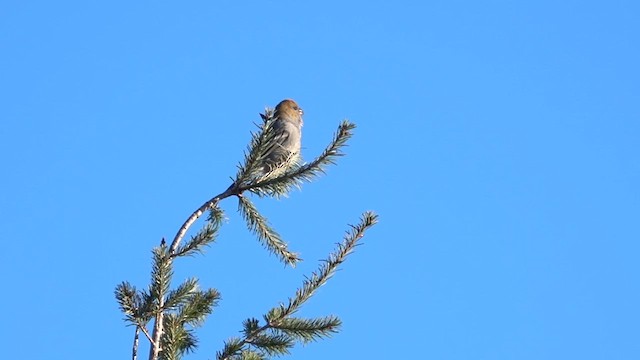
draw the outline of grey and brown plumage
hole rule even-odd
[[[301,130],[303,123],[302,116],[304,112],[294,100],[290,99],[285,99],[278,104],[275,108],[272,125],[275,136],[273,146],[266,151],[264,158],[264,174],[271,173],[277,170],[284,170],[297,161],[300,156],[301,144]]]

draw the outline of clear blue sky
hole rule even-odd
[[[133,329],[125,327],[113,296],[114,286],[125,279],[141,287],[147,286],[151,249],[163,237],[172,237],[183,220],[201,203],[226,188],[263,108],[291,96],[305,109],[304,156],[309,160],[321,152],[344,117],[359,125],[345,157],[323,177],[284,200],[257,200],[258,207],[306,262],[292,271],[267,254],[246,230],[233,198],[222,202],[228,218],[218,242],[205,255],[177,262],[176,279],[197,275],[204,286],[219,289],[224,299],[199,333],[201,348],[191,359],[212,359],[226,337],[238,335],[243,318],[257,316],[287,298],[365,209],[379,212],[381,222],[336,275],[302,311],[305,316],[339,315],[344,321],[342,332],[330,339],[295,349],[291,359],[640,359],[640,4],[630,1],[395,1],[323,1],[317,5],[290,1],[209,2],[109,1],[101,4],[63,1],[4,2],[0,15],[0,239],[3,245],[0,257],[3,356],[8,359],[128,359]]]

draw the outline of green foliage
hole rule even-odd
[[[302,259],[288,249],[287,244],[248,198],[243,193],[247,191],[262,197],[285,197],[292,189],[312,180],[324,173],[327,165],[334,164],[338,157],[343,155],[342,149],[352,134],[355,125],[345,120],[340,125],[333,139],[321,155],[308,164],[300,164],[297,158],[285,163],[281,168],[265,174],[264,159],[270,148],[275,146],[276,137],[272,126],[274,110],[266,109],[259,131],[251,134],[250,143],[232,185],[222,193],[207,201],[186,220],[169,247],[164,240],[152,252],[151,280],[147,290],[140,290],[126,281],[116,286],[115,296],[126,322],[136,328],[133,351],[133,359],[137,360],[138,331],[142,332],[151,344],[149,359],[177,360],[196,349],[199,341],[195,334],[195,329],[202,324],[221,298],[217,289],[200,290],[197,277],[189,278],[176,287],[171,288],[174,259],[203,253],[205,248],[215,241],[221,226],[224,214],[217,205],[220,200],[236,195],[239,202],[238,208],[250,231],[255,234],[260,243],[283,263],[293,266]],[[336,250],[305,280],[288,303],[274,307],[262,316],[262,322],[255,318],[249,318],[243,322],[242,336],[228,339],[224,344],[223,349],[216,354],[217,359],[256,360],[288,354],[296,343],[307,343],[328,337],[337,332],[341,325],[340,319],[334,315],[309,319],[298,318],[293,316],[334,273],[338,267],[353,250],[366,231],[377,222],[377,216],[366,212],[358,225],[352,227]],[[203,227],[187,240],[182,241],[187,231],[201,215],[208,211],[209,214]],[[154,320],[152,333],[148,328],[152,319]]]
[[[281,261],[294,267],[296,263],[301,260],[295,253],[289,251],[286,243],[282,240],[280,236],[269,224],[267,219],[259,213],[257,209],[249,199],[243,196],[239,196],[239,210],[247,223],[247,227],[254,233],[266,249],[277,256],[278,256]]]
[[[165,244],[153,249],[153,259],[151,277],[151,282],[150,295],[155,299],[161,298],[161,294],[165,294],[169,288],[171,279],[173,275],[172,264]]]
[[[177,315],[178,319],[183,323],[186,323],[195,326],[201,325],[204,321],[207,315],[209,315],[218,302],[221,297],[218,291],[214,289],[208,289],[203,291],[195,291],[187,297],[187,301],[184,302],[178,310]]]
[[[176,360],[181,358],[183,354],[193,352],[197,346],[198,341],[194,334],[192,329],[185,328],[184,323],[174,314],[167,314],[164,318],[164,331],[162,335],[162,350],[159,357],[164,360]]]
[[[278,330],[287,335],[295,339],[304,343],[307,343],[328,337],[337,332],[341,325],[341,320],[335,316],[328,316],[323,318],[307,319],[294,318],[290,317],[281,319],[275,323],[274,322],[273,328]]]
[[[274,110],[267,107],[265,114],[261,114],[263,122],[260,126],[256,124],[260,131],[251,133],[251,139],[245,154],[244,163],[238,165],[238,171],[236,177],[235,183],[239,186],[253,182],[257,178],[262,176],[263,165],[268,151],[276,145],[277,135],[273,126],[274,118]]]
[[[142,301],[143,294],[139,292],[134,286],[127,282],[123,282],[117,286],[115,291],[115,295],[121,310],[125,315],[125,321],[129,322],[132,325],[146,324],[151,317],[149,316],[145,317],[142,304],[143,304],[143,299]]]
[[[340,319],[334,316],[330,316],[312,319],[303,319],[291,317],[335,272],[348,255],[353,252],[358,242],[369,228],[377,223],[377,215],[366,211],[357,225],[351,226],[351,230],[346,234],[342,243],[338,244],[337,248],[326,260],[322,261],[318,269],[305,279],[293,298],[290,298],[287,305],[280,305],[268,311],[263,317],[265,324],[261,326],[257,319],[251,318],[244,321],[243,326],[243,339],[234,338],[225,342],[224,350],[216,355],[218,360],[234,359],[241,355],[243,351],[252,350],[264,357],[287,354],[297,341],[305,343],[328,337],[337,332],[341,324]]]
[[[224,214],[222,210],[215,205],[210,211],[207,221],[199,232],[183,245],[177,247],[175,252],[174,257],[185,256],[191,256],[203,252],[204,247],[209,245],[214,242],[220,228]]]

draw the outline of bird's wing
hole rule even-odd
[[[290,132],[285,128],[281,129],[277,129],[275,134],[267,149],[266,149],[264,153],[267,158],[271,160],[275,160],[274,157],[278,157],[278,155],[282,155],[286,150],[286,145],[289,141],[291,137]]]

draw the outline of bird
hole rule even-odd
[[[301,132],[303,124],[302,116],[304,112],[300,106],[293,99],[284,99],[275,108],[273,116],[272,128],[274,132],[274,144],[264,153],[263,174],[271,174],[285,170],[297,162],[300,156],[301,144]]]

